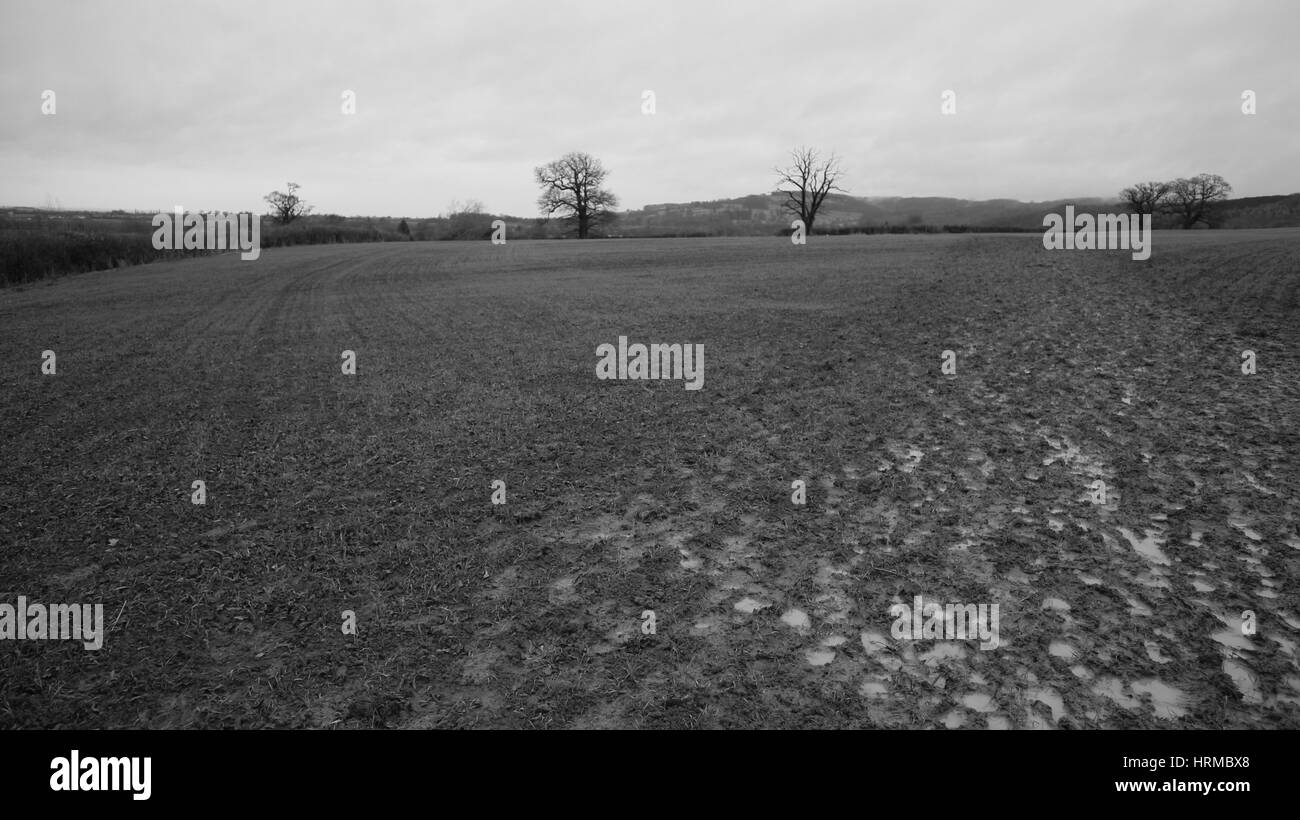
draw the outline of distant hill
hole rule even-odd
[[[941,197],[861,197],[833,194],[826,200],[814,226],[817,232],[841,232],[856,228],[907,230],[941,229],[1042,231],[1045,213],[1063,213],[1066,205],[1075,205],[1076,212],[1107,213],[1124,211],[1118,200],[1102,198],[1080,198],[1028,203],[1011,199],[975,200]],[[688,236],[765,235],[788,231],[792,217],[781,208],[785,195],[770,193],[721,200],[655,204],[620,214],[618,221],[607,230],[614,236]],[[1226,228],[1300,227],[1300,194],[1230,199],[1219,206],[1216,225]],[[1158,219],[1157,224],[1164,227],[1169,223]]]
[[[1300,224],[1300,193],[1295,194],[1254,197],[1228,200],[1219,208],[1220,227],[1231,228],[1294,227]]]

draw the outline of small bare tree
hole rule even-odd
[[[1120,196],[1126,206],[1135,214],[1155,214],[1163,209],[1171,186],[1168,182],[1151,181],[1136,184],[1121,191]]]
[[[1190,178],[1181,178],[1170,183],[1169,199],[1165,209],[1181,218],[1183,229],[1190,229],[1201,221],[1212,227],[1216,204],[1226,199],[1232,188],[1222,176],[1203,173]]]
[[[843,173],[837,157],[832,153],[826,161],[820,162],[817,151],[804,147],[792,151],[792,164],[787,168],[774,168],[782,183],[794,186],[794,190],[783,190],[787,197],[783,207],[804,223],[805,231],[810,234],[817,214],[830,191],[847,192],[836,183]]]
[[[577,225],[578,237],[582,239],[588,238],[591,227],[612,217],[618,202],[617,196],[601,187],[608,173],[597,158],[582,152],[574,152],[546,165],[535,168],[535,180],[544,189],[537,202],[541,211],[549,216],[560,212]]]
[[[298,183],[288,182],[288,193],[275,191],[263,198],[271,205],[271,216],[278,223],[287,225],[296,219],[306,215],[313,210],[312,206],[305,205],[297,194],[299,187]]]
[[[476,199],[469,199],[463,202],[453,199],[448,206],[446,210],[447,217],[450,218],[460,214],[481,214],[485,212],[485,208],[482,202]]]

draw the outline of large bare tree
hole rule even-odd
[[[560,213],[577,225],[578,238],[586,239],[593,226],[610,218],[618,204],[617,196],[602,187],[608,173],[597,158],[583,152],[572,152],[546,165],[535,168],[536,182],[544,189],[538,201],[540,209],[549,216]]]
[[[1171,187],[1169,182],[1150,181],[1136,184],[1121,191],[1120,196],[1124,203],[1134,214],[1155,214],[1161,211],[1164,206]]]
[[[305,204],[298,195],[297,191],[300,186],[296,183],[288,182],[288,193],[275,191],[263,198],[271,205],[271,216],[275,221],[286,225],[298,218],[306,215],[312,211],[313,207]]]
[[[782,207],[803,221],[807,233],[811,233],[816,216],[826,198],[831,191],[847,192],[836,183],[843,173],[837,157],[832,153],[825,161],[821,161],[816,150],[801,146],[792,152],[792,164],[788,167],[774,169],[783,184],[792,185],[795,189],[782,191],[788,196]]]
[[[1225,200],[1233,188],[1219,175],[1203,173],[1190,178],[1181,178],[1170,183],[1170,189],[1166,209],[1180,218],[1184,229],[1193,228],[1198,222],[1204,222],[1211,227],[1215,204]]]

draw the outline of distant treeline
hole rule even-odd
[[[115,212],[108,214],[16,210],[0,212],[0,284],[7,285],[33,281],[52,276],[110,269],[151,262],[160,259],[228,252],[200,250],[158,250],[153,247],[152,213]],[[319,221],[310,217],[283,227],[262,218],[260,228],[260,246],[264,248],[288,245],[342,242],[368,242],[407,238],[384,228],[366,225],[331,224],[326,216]]]
[[[831,235],[870,234],[927,234],[950,233],[1042,233],[1043,228],[1032,228],[1012,226],[985,226],[953,225],[946,224],[941,226],[908,224],[904,225],[882,224],[884,225],[842,226],[824,230],[818,229],[815,233]],[[792,231],[786,230],[782,234],[789,235]]]
[[[181,256],[205,255],[215,251],[155,250],[152,245],[154,212],[84,212],[0,207],[0,286],[34,281],[52,276],[117,268]],[[574,234],[573,226],[557,219],[513,217],[467,212],[444,217],[416,219],[305,215],[284,226],[265,216],[261,220],[260,247],[271,248],[290,245],[401,241],[490,240],[494,219],[505,221],[507,240],[563,238]],[[622,213],[592,234],[608,238],[665,238],[790,235],[789,220],[774,214],[769,196],[754,196],[721,202],[663,206]],[[926,223],[927,218],[915,213],[898,223],[868,214],[843,211],[850,206],[880,210],[869,203],[842,198],[841,213],[829,212],[825,222],[817,221],[813,235],[879,234],[1002,233],[1041,232],[1042,208],[1014,202],[1016,208],[1032,210],[1019,225]],[[1231,199],[1219,205],[1216,226],[1228,228],[1300,226],[1300,194]],[[1173,217],[1158,214],[1154,227],[1175,227]],[[996,223],[1008,217],[1004,214],[987,220]],[[942,219],[936,212],[928,220],[937,223]],[[1122,211],[1118,203],[1102,209]]]
[[[955,233],[1042,233],[1042,228],[1036,229],[1012,226],[995,227],[959,225],[885,225],[838,226],[825,229],[818,228],[812,234],[819,236],[837,236],[861,234],[869,235],[884,234],[932,234]],[[762,234],[730,232],[715,230],[697,230],[680,229],[675,231],[641,232],[624,234],[612,233],[599,238],[706,238],[752,236],[756,235],[789,236],[794,232],[789,228],[781,228]]]
[[[118,268],[185,256],[196,256],[230,251],[186,250],[161,250],[153,248],[153,212],[114,211],[109,213],[54,211],[23,209],[0,209],[0,285],[20,284],[53,276]],[[493,216],[485,214],[461,214],[454,217],[407,220],[396,218],[345,217],[336,215],[308,215],[283,226],[264,216],[260,222],[260,247],[269,248],[294,245],[429,240],[490,239]],[[564,234],[564,227],[542,219],[525,220],[507,219],[507,235],[511,238],[558,238]],[[404,222],[408,232],[400,230]]]

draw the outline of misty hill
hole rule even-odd
[[[1219,224],[1225,228],[1295,227],[1300,224],[1300,194],[1290,194],[1242,198],[1228,200],[1221,205],[1219,211]]]
[[[853,228],[906,229],[961,227],[970,230],[1042,230],[1045,213],[1063,213],[1066,205],[1074,205],[1077,212],[1124,212],[1116,199],[1078,198],[1029,203],[1012,199],[974,200],[943,197],[860,197],[832,194],[825,202],[815,224],[816,232],[838,232]],[[620,214],[617,223],[609,228],[610,235],[635,236],[695,236],[776,234],[788,229],[792,218],[782,207],[784,194],[774,193],[700,202],[655,204]],[[1219,206],[1218,226],[1228,228],[1300,227],[1300,194],[1229,199]]]

